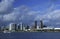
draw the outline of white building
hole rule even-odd
[[[37,26],[37,29],[40,29],[40,26]]]
[[[19,30],[25,30],[25,28],[22,23],[21,21],[21,23],[17,25]]]
[[[60,30],[60,28],[54,28],[54,30]]]
[[[11,31],[12,30],[16,30],[17,25],[15,23],[11,23],[10,25],[9,23],[9,30]]]
[[[23,25],[21,21],[20,26],[20,30],[23,30]]]
[[[41,28],[44,29],[55,29],[52,27],[44,27],[46,28]]]
[[[9,24],[9,31],[13,30],[12,29],[12,24],[13,23]]]

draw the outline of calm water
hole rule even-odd
[[[21,32],[19,33],[0,33],[0,39],[60,39],[60,32]]]

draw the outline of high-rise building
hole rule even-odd
[[[40,24],[40,28],[43,28],[43,21],[41,19]]]
[[[12,22],[9,26],[9,30],[17,30],[17,24],[13,23]]]
[[[23,26],[23,31],[25,31],[25,26]]]
[[[37,29],[40,29],[40,26],[37,26]]]
[[[1,31],[4,31],[4,26],[1,26]]]
[[[37,28],[37,21],[35,21],[35,28]]]
[[[18,26],[18,30],[24,30],[25,28],[23,23],[21,21],[21,23],[16,26]]]
[[[1,30],[1,25],[0,27],[0,32]]]
[[[9,24],[9,29],[11,32],[12,28],[12,24],[13,23]]]
[[[17,27],[19,31],[20,29],[20,25],[22,24],[18,24]]]
[[[20,27],[20,30],[23,30],[23,23],[21,21],[20,25],[21,23]]]

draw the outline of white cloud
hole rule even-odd
[[[23,19],[31,20],[29,19],[35,20],[45,20],[45,22],[49,22],[50,19],[53,20],[57,19],[55,20],[59,19],[60,15],[60,10],[56,10],[52,11],[49,13],[45,14],[41,14],[41,12],[39,11],[33,11],[29,10],[29,8],[25,6],[26,7],[22,6],[19,6],[21,7],[14,8],[13,12],[12,12],[9,14],[4,15],[3,18],[3,19],[7,21],[8,20],[9,21],[13,21],[18,19],[19,20],[25,20]],[[33,19],[33,18],[34,18],[35,19]]]
[[[10,13],[3,16],[3,20],[6,21],[13,21],[17,20],[17,17],[18,19],[20,14],[21,14],[19,10],[14,8],[14,10]]]
[[[1,4],[0,2],[0,16],[0,20],[4,22],[4,21],[8,21],[6,22],[11,21],[16,21],[14,22],[18,21],[22,21],[20,20],[24,21],[28,21],[26,22],[30,21],[32,23],[30,20],[34,20],[32,21],[37,20],[43,20],[45,22],[50,22],[50,20],[60,20],[60,10],[54,10],[55,7],[54,6],[56,5],[52,4],[51,6],[41,13],[41,11],[34,11],[33,9],[33,11],[28,7],[24,5],[18,6],[20,7],[13,8],[13,4],[14,0],[2,0]],[[60,22],[55,23],[58,24],[60,24]],[[1,15],[1,14],[5,14],[3,15]],[[41,14],[44,13],[46,14]],[[7,13],[8,13],[8,14],[7,15]]]
[[[47,18],[55,19],[59,19],[60,15],[60,10],[55,10],[51,12],[45,15],[49,17]]]
[[[3,14],[11,12],[12,8],[12,7],[14,0],[2,0],[0,3],[0,14]]]
[[[29,9],[25,6],[26,7],[22,6],[19,6],[21,7],[14,8],[14,10],[10,13],[3,16],[3,20],[6,21],[14,21],[21,20],[25,17],[27,16],[24,14],[28,14],[24,12],[29,11],[26,9]]]
[[[51,11],[52,9],[52,6],[50,7],[51,9],[48,10],[50,10],[49,13],[43,14],[41,14],[41,11],[32,11],[28,8],[30,7],[27,7],[23,5],[15,8],[14,9],[14,10],[8,14],[3,15],[3,17],[1,14],[0,19],[4,19],[1,21],[17,21],[18,19],[18,21],[22,20],[22,21],[35,20],[44,20],[44,22],[50,22],[50,20],[58,20],[60,17],[60,10],[55,10]],[[4,10],[3,8],[2,12]],[[4,8],[5,8],[5,7],[4,6]],[[0,10],[0,12],[1,12],[1,11]]]
[[[28,16],[40,14],[40,11],[30,11],[26,14],[30,15]]]
[[[16,17],[13,12],[12,14],[11,12],[11,14],[4,15],[3,18],[4,21],[15,21]]]
[[[44,22],[49,22],[49,20],[58,20],[56,21],[60,20],[60,10],[55,10],[51,12],[43,15],[40,15],[40,14],[36,16],[35,20],[47,20]]]
[[[60,24],[60,22],[57,22],[56,25]]]

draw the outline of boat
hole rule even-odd
[[[10,31],[4,30],[3,33],[12,33]]]

